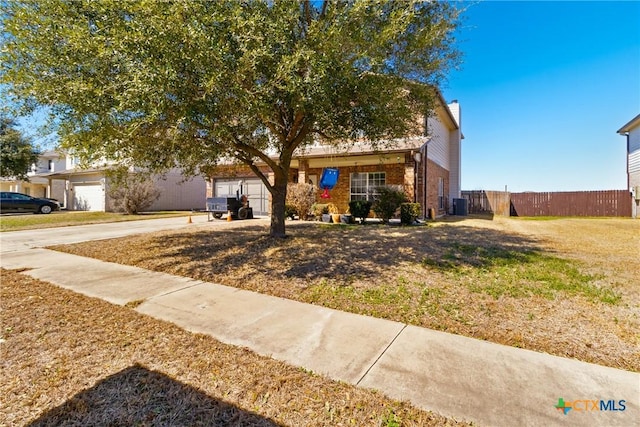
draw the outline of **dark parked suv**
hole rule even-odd
[[[58,201],[54,199],[42,198],[36,198],[25,194],[12,192],[0,192],[0,213],[19,212],[29,212],[47,214],[60,209],[60,205]]]

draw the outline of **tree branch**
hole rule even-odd
[[[268,178],[255,164],[251,158],[243,156],[236,156],[239,160],[247,165],[254,173],[265,185],[270,192],[273,192],[273,187]]]
[[[290,146],[293,142],[299,135],[299,129],[305,118],[304,113],[298,112],[295,116],[293,123],[286,137],[285,142],[286,146]]]
[[[328,0],[323,0],[322,4],[322,8],[320,13],[319,18],[322,19],[325,17],[328,5]]]
[[[274,170],[280,166],[266,154],[259,150],[243,142],[237,137],[233,135],[234,142],[233,144],[234,148],[243,152],[251,155],[257,157],[263,161],[273,170]],[[242,160],[242,158],[239,159]]]
[[[311,9],[310,0],[305,0],[303,5],[305,18],[306,23],[306,27],[304,29],[305,35],[308,27],[311,23]]]
[[[312,125],[311,120],[307,120],[302,126],[293,141],[292,141],[290,146],[294,149],[298,147],[302,141],[309,133],[312,127]]]

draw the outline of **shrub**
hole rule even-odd
[[[317,220],[321,220],[322,215],[325,214],[329,214],[328,205],[329,204],[315,203],[312,205],[311,211]]]
[[[299,183],[292,183],[287,185],[287,191],[286,204],[294,208],[301,220],[306,220],[311,208],[315,201],[317,188],[313,184]]]
[[[113,210],[117,212],[125,212],[128,214],[137,214],[143,211],[149,207],[159,198],[161,193],[154,183],[148,176],[135,174],[129,174],[115,178],[112,182],[108,194],[112,201]]]
[[[359,218],[362,225],[369,214],[372,206],[372,202],[365,200],[355,200],[349,202],[349,211],[353,216],[355,218]]]
[[[400,206],[400,216],[402,224],[413,224],[416,220],[420,214],[421,209],[419,203],[402,203]]]
[[[297,213],[296,209],[292,205],[286,204],[285,207],[285,217],[294,220]]]
[[[327,206],[328,213],[333,214],[338,214],[340,213],[339,209],[336,204],[330,203]]]
[[[406,201],[406,194],[400,189],[393,186],[382,186],[377,188],[377,193],[374,197],[374,201],[372,208],[378,217],[382,219],[383,223],[388,223],[388,221],[395,213],[402,203]]]

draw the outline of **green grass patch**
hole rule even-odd
[[[422,260],[422,265],[427,268],[433,268],[453,277],[456,282],[466,285],[473,292],[488,294],[497,299],[503,296],[522,298],[533,296],[555,299],[563,294],[583,296],[592,301],[598,301],[609,304],[617,304],[621,298],[614,290],[595,285],[595,281],[601,278],[581,272],[576,262],[541,253],[537,251],[524,249],[520,250],[470,245],[456,243],[451,245],[440,258],[426,258]]]
[[[334,285],[323,279],[319,284],[309,287],[303,296],[303,300],[309,303],[318,304],[345,311],[355,312],[366,315],[384,318],[389,309],[402,318],[408,315],[412,311],[411,302],[414,296],[402,282],[396,285],[388,284],[363,289],[359,289],[349,285]]]
[[[130,215],[119,213],[106,212],[60,211],[45,215],[39,214],[24,214],[7,216],[7,215],[0,216],[0,231],[13,231],[79,225],[115,222],[165,218],[192,215],[190,211],[162,211],[145,213],[137,215]]]

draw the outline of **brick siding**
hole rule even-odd
[[[340,212],[347,212],[350,196],[350,178],[352,173],[371,172],[385,172],[386,185],[397,185],[403,188],[409,200],[419,202],[424,208],[424,175],[426,166],[427,180],[427,197],[426,210],[421,214],[426,216],[429,208],[434,208],[438,215],[446,214],[448,209],[449,171],[430,160],[417,164],[409,152],[397,154],[400,158],[398,163],[360,166],[343,166],[339,168],[340,172],[337,184],[333,189],[329,191],[330,199],[321,199],[322,189],[318,189],[317,196],[317,202],[333,203],[337,206]],[[220,166],[210,173],[212,180],[207,186],[207,197],[211,197],[215,186],[215,176],[220,179],[241,178],[256,178],[253,173],[247,166]],[[299,169],[291,168],[289,182],[308,181],[310,175],[315,175],[319,181],[323,168],[307,168],[307,162],[301,158],[299,162]],[[438,209],[438,177],[443,177],[444,183],[445,209]],[[267,166],[260,168],[266,174],[270,173]],[[416,190],[414,194],[414,179],[416,183]],[[416,175],[415,167],[419,167]],[[353,161],[358,161],[355,155]]]

